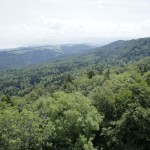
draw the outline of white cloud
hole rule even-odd
[[[105,35],[114,36],[117,34],[118,37],[119,33],[121,35],[125,34],[125,36],[131,36],[131,33],[135,35],[136,35],[141,34],[142,37],[143,36],[148,36],[146,35],[150,34],[150,20],[145,21],[137,24],[138,23],[126,23],[122,22],[122,23],[114,21],[98,20],[86,19],[78,20],[74,19],[68,20],[62,20],[54,18],[49,18],[41,17],[37,19],[35,24],[31,27],[30,25],[23,25],[24,29],[24,30],[27,34],[30,33],[31,35],[38,34],[55,36],[64,35],[64,36],[69,34],[73,37],[74,36],[81,35],[89,37],[89,36],[93,35],[101,37],[105,37]],[[144,32],[143,29],[146,29],[146,32]],[[141,33],[141,31],[143,31],[142,35]]]
[[[150,0],[85,0],[0,0],[0,47],[7,47],[7,46],[24,44],[41,43],[45,41],[60,42],[66,42],[70,41],[75,38],[80,39],[84,37],[90,39],[90,37],[99,37],[103,38],[108,37],[116,37],[120,38],[129,37],[129,38],[150,36]]]

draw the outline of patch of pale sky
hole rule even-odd
[[[84,42],[83,37],[89,39],[94,37],[99,38],[116,38],[120,39],[146,37],[150,36],[150,0],[75,0],[77,1],[71,0],[0,0],[0,48],[9,47],[32,44],[32,43],[47,44],[70,42],[74,42],[74,39],[78,39],[79,42]]]

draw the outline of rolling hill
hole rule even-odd
[[[74,44],[76,45],[69,44],[66,44],[62,45],[51,45],[41,46],[25,47],[21,47],[13,49],[10,49],[0,50],[0,68],[22,67],[29,66],[35,64],[51,61],[55,59],[58,59],[63,58],[69,56],[73,56],[78,54],[82,54],[87,52],[92,49],[96,47],[95,46],[86,44]]]

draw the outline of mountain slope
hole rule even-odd
[[[120,59],[125,59],[127,61],[133,60],[137,60],[138,59],[146,56],[150,56],[150,38],[141,38],[141,39],[125,41],[117,41],[109,44],[100,48],[97,48],[97,50],[95,54],[102,58],[112,58],[114,57]]]
[[[28,47],[22,47],[14,49],[6,50],[5,51],[1,50],[0,53],[0,68],[5,68],[18,67],[22,67],[31,65],[44,62],[50,61],[54,59],[60,58],[68,56],[73,56],[77,54],[82,54],[89,51],[91,49],[95,48],[95,46],[84,44],[77,44],[75,45],[68,44],[64,45],[55,45],[57,46],[50,45],[46,46]]]
[[[11,50],[4,51],[0,51],[0,68],[6,68],[21,67],[30,66],[34,64],[40,64],[38,63],[48,62],[53,60],[56,59],[59,61],[59,59],[71,56],[74,56],[79,55],[77,56],[77,60],[78,62],[80,57],[81,57],[81,61],[85,62],[87,57],[91,59],[93,61],[90,63],[101,63],[104,61],[106,61],[113,64],[119,63],[120,60],[123,61],[127,62],[131,60],[137,60],[141,58],[146,56],[150,56],[150,38],[142,38],[142,39],[123,41],[121,40],[113,42],[105,46],[104,46],[97,48],[94,46],[84,44],[70,45],[65,44],[67,45],[48,46],[28,47],[23,47]]]

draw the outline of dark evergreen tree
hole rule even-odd
[[[94,78],[92,77],[95,76],[95,72],[93,71],[88,71],[87,74],[88,78],[90,79]]]

